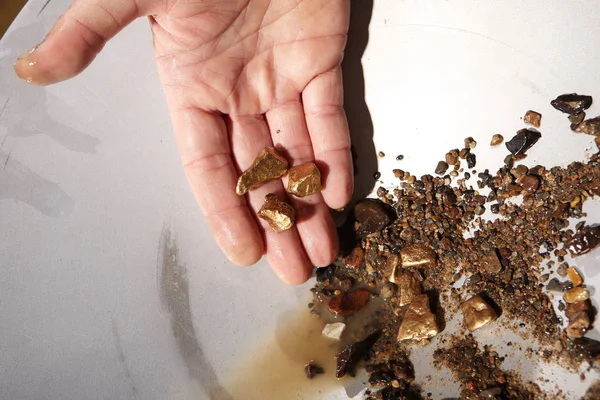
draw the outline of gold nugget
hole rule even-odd
[[[422,291],[421,286],[421,282],[420,275],[416,272],[404,270],[397,276],[396,281],[398,288],[398,305],[403,306],[411,304],[416,297],[420,295]]]
[[[303,197],[313,195],[321,192],[321,175],[317,166],[313,163],[307,163],[291,168],[289,171],[288,192],[298,197]]]
[[[236,193],[241,196],[245,194],[249,191],[258,187],[269,181],[281,178],[287,172],[288,164],[287,160],[283,157],[272,147],[265,147],[249,168],[242,173],[237,182]]]
[[[424,245],[420,244],[410,244],[400,250],[401,262],[402,267],[427,267],[434,266],[436,262],[436,255],[434,251],[430,248]]]
[[[400,326],[397,338],[398,341],[411,340],[420,340],[432,338],[440,332],[434,315],[429,308],[429,300],[427,295],[423,294],[415,297],[404,316],[404,318]]]
[[[280,200],[275,194],[266,194],[264,202],[258,213],[259,217],[267,221],[271,227],[276,232],[281,232],[291,228],[295,221],[295,211],[290,205],[285,202]]]
[[[478,295],[469,299],[460,306],[463,313],[465,324],[469,330],[472,332],[484,326],[498,318],[496,311],[480,296]]]

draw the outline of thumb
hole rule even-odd
[[[141,14],[136,4],[136,0],[76,0],[58,20],[53,28],[41,44],[19,57],[14,66],[15,71],[20,78],[30,83],[38,85],[47,85],[68,79],[82,72],[102,49],[105,43]]]

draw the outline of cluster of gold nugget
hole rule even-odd
[[[236,193],[241,196],[252,190],[257,188],[270,181],[280,179],[288,172],[288,182],[287,191],[296,197],[305,197],[321,192],[321,175],[317,166],[313,163],[307,163],[288,169],[288,161],[272,147],[265,147],[249,168],[242,173],[237,182]],[[258,213],[259,217],[267,221],[275,232],[280,232],[291,228],[295,221],[295,210],[291,205],[280,199],[274,194],[270,193],[266,195],[262,206]]]
[[[434,251],[428,247],[420,244],[411,244],[401,249],[399,254],[391,254],[386,261],[386,270],[391,272],[388,280],[398,286],[398,298],[400,307],[408,306],[397,335],[398,341],[413,340],[420,341],[432,338],[440,332],[435,316],[430,309],[428,296],[422,293],[421,278],[420,273],[412,268],[424,268],[436,265],[437,259]],[[465,301],[461,306],[465,325],[469,331],[474,331],[490,323],[498,318],[498,312],[482,296],[476,295]],[[495,265],[495,261],[491,256],[487,261],[492,269]]]

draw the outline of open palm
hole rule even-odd
[[[328,208],[340,208],[349,201],[353,183],[348,129],[343,107],[341,64],[348,26],[350,0],[78,0],[60,19],[41,45],[16,63],[15,68],[19,76],[34,84],[49,84],[69,78],[82,71],[101,49],[105,42],[136,17],[149,16],[154,39],[156,59],[185,171],[192,189],[219,246],[233,262],[243,265],[253,264],[265,254],[276,273],[287,283],[302,283],[309,277],[313,265],[326,265],[334,259],[338,249],[335,231]],[[235,195],[235,186],[239,172],[248,167],[263,148],[272,144],[286,152],[292,166],[315,160],[323,174],[323,194],[301,199],[290,199],[298,212],[296,228],[280,233],[275,233],[254,216],[267,193],[284,194],[282,182],[271,182],[243,197]]]

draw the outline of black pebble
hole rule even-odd
[[[541,137],[541,133],[537,131],[529,129],[522,129],[509,141],[505,142],[507,149],[514,155],[521,155],[526,153]]]

